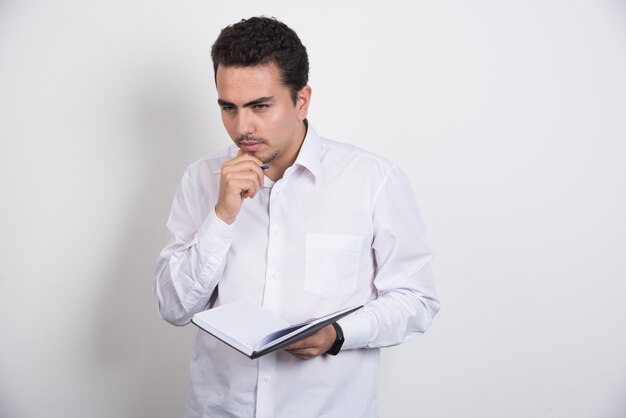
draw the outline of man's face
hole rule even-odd
[[[311,89],[307,86],[298,93],[297,103],[293,102],[289,88],[281,83],[279,70],[274,63],[251,67],[226,67],[218,66],[216,77],[218,100],[221,110],[222,121],[230,137],[241,150],[255,156],[265,163],[283,170],[292,164],[296,157],[305,134],[304,124],[301,122],[306,118]]]

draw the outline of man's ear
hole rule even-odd
[[[304,87],[297,93],[296,106],[298,113],[298,119],[302,121],[302,120],[306,119],[308,112],[308,108],[310,103],[312,91],[311,87],[307,85]]]

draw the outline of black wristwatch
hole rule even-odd
[[[339,353],[344,342],[344,337],[343,332],[340,326],[335,322],[333,322],[332,325],[334,328],[336,332],[336,338],[334,343],[332,346],[326,353],[334,356],[338,354]]]

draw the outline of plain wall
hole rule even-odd
[[[428,333],[402,346],[383,350],[380,383],[381,417],[580,418],[624,418],[626,413],[626,7],[620,0],[441,1],[329,2],[253,1],[226,2],[149,0],[33,1],[3,0],[0,11],[0,418],[177,417],[183,411],[193,327],[177,328],[159,319],[151,291],[155,259],[166,238],[164,226],[173,194],[184,169],[191,162],[230,143],[219,118],[209,50],[220,29],[244,17],[263,14],[282,19],[297,31],[310,52],[313,97],[309,119],[321,135],[356,144],[395,161],[408,173],[426,219],[436,255],[433,267],[442,309]]]

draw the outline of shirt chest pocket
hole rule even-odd
[[[344,296],[355,292],[357,285],[358,273],[363,236],[358,235],[307,233],[306,238],[305,267],[305,291],[324,296]]]

